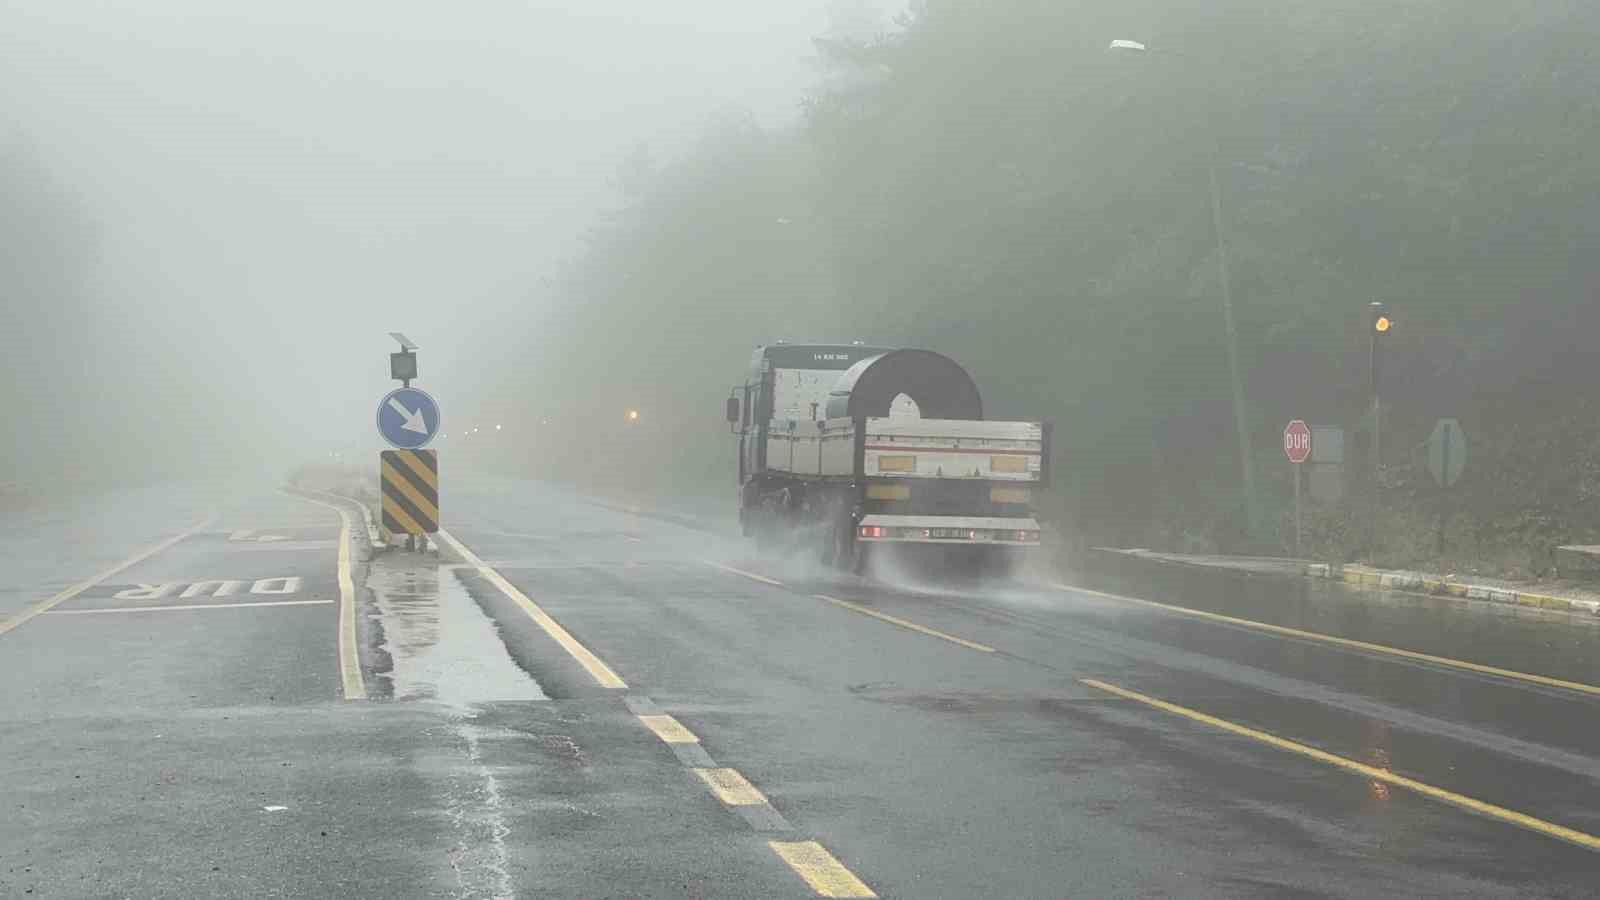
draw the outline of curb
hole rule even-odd
[[[387,549],[387,543],[381,536],[370,509],[366,503],[354,498],[334,493],[292,486],[284,488],[289,492],[312,496],[317,496],[328,500],[340,502],[357,506],[361,511],[370,546],[374,552]]]
[[[1406,591],[1554,610],[1600,614],[1600,601],[1572,598],[1480,585],[1467,584],[1412,572],[1378,570],[1362,566],[1314,563],[1307,565],[1304,574],[1309,577],[1337,580],[1354,586]]]

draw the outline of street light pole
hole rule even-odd
[[[1208,167],[1212,213],[1230,373],[1233,413],[1246,506],[1247,530],[1253,539],[1259,532],[1259,523],[1248,427],[1246,420],[1243,380],[1239,359],[1237,334],[1234,320],[1231,281],[1217,165],[1220,154],[1220,144],[1212,128],[1213,157]]]
[[[1258,535],[1260,526],[1244,392],[1243,375],[1240,366],[1237,334],[1234,317],[1231,278],[1218,170],[1222,160],[1220,141],[1216,128],[1214,114],[1208,114],[1206,126],[1210,145],[1210,158],[1207,163],[1210,202],[1230,375],[1231,401],[1246,510],[1247,532],[1253,539]],[[1148,46],[1140,42],[1125,40],[1112,40],[1109,49],[1115,51],[1150,52]],[[1164,50],[1161,56],[1176,57],[1180,55]],[[1211,103],[1211,92],[1207,91],[1206,102]]]

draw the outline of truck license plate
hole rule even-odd
[[[948,528],[933,528],[930,535],[933,538],[964,538],[968,537],[968,530]]]

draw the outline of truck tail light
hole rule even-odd
[[[879,526],[861,526],[859,529],[859,536],[867,538],[880,538],[886,536],[886,528]]]

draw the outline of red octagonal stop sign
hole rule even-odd
[[[1297,419],[1290,422],[1284,430],[1284,451],[1290,462],[1297,464],[1305,462],[1310,456],[1312,449],[1312,435],[1309,426],[1302,420]]]

